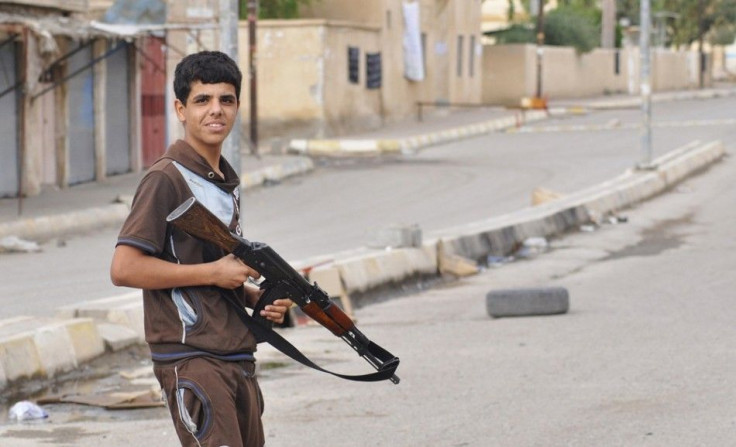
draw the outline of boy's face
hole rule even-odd
[[[185,105],[176,99],[175,106],[178,119],[184,124],[185,132],[185,140],[196,149],[207,150],[219,150],[222,143],[232,129],[239,107],[234,85],[228,83],[204,84],[198,80],[191,84],[191,89]]]

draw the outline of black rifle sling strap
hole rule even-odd
[[[373,373],[362,375],[346,375],[327,370],[319,366],[312,361],[288,341],[270,327],[266,327],[253,319],[231,294],[224,294],[223,296],[226,300],[235,310],[241,320],[245,325],[254,335],[259,342],[265,341],[284,354],[296,361],[304,365],[319,371],[324,372],[343,379],[364,382],[373,382],[391,379],[394,374],[399,364],[391,365],[385,369]],[[368,348],[375,356],[383,361],[387,361],[393,358],[389,353],[372,341]]]

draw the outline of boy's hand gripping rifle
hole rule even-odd
[[[347,379],[366,381],[373,381],[389,379],[395,384],[399,384],[399,379],[394,373],[399,364],[399,359],[368,339],[363,333],[358,330],[351,318],[330,301],[328,294],[315,284],[311,284],[269,246],[259,242],[251,242],[233,233],[214,215],[193,197],[184,202],[168,215],[167,221],[192,236],[216,245],[239,258],[246,264],[260,273],[265,279],[260,286],[263,292],[253,311],[252,319],[256,321],[261,328],[251,328],[259,341],[267,340],[276,347],[307,366]],[[260,316],[260,310],[277,299],[289,298],[313,319],[341,338],[379,372],[362,376],[348,376],[331,372],[318,367],[271,329],[271,322]],[[284,342],[290,346],[285,350],[276,345]],[[237,309],[247,316],[243,308],[236,305]],[[296,351],[299,358],[287,351]],[[282,340],[273,340],[274,336]]]

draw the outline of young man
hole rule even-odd
[[[116,285],[143,289],[145,336],[151,350],[155,374],[163,390],[182,446],[244,447],[263,446],[264,436],[261,421],[263,401],[254,373],[255,339],[222,296],[229,294],[245,306],[253,307],[261,294],[257,287],[243,284],[249,277],[258,278],[259,274],[235,257],[214,246],[189,236],[165,222],[168,214],[189,197],[194,196],[236,233],[241,234],[239,223],[239,177],[221,154],[222,143],[233,127],[238,109],[242,75],[233,60],[221,52],[202,52],[186,56],[176,67],[174,83],[176,115],[184,127],[184,139],[175,142],[149,170],[138,186],[130,214],[120,232],[111,265],[111,280]],[[275,323],[282,322],[291,301],[285,298],[267,306],[261,314]]]

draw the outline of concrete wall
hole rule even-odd
[[[639,53],[637,48],[616,49],[597,49],[589,53],[579,54],[572,48],[545,46],[542,51],[542,95],[551,98],[570,98],[619,93],[637,94],[639,87]],[[518,105],[521,98],[536,95],[537,69],[536,45],[528,44],[509,45],[485,45],[483,51],[483,80],[482,95],[484,103],[495,104]],[[652,52],[651,67],[653,91],[658,91],[693,88],[698,87],[697,66],[697,54],[684,51],[657,50]],[[706,86],[711,84],[710,77],[706,75]],[[615,64],[618,52],[618,70]]]
[[[411,81],[404,77],[404,51],[403,47],[404,23],[402,0],[377,0],[369,2],[347,2],[340,0],[320,0],[302,11],[303,16],[333,20],[348,20],[378,28],[379,46],[375,49],[382,54],[382,85],[380,91],[381,105],[381,118],[384,123],[403,120],[416,114],[416,101],[435,102],[480,102],[482,67],[480,56],[480,29],[481,11],[480,0],[449,1],[445,0],[418,0],[420,7],[420,26],[424,41],[425,55],[425,79],[421,81]],[[458,36],[462,36],[462,69],[458,75]],[[470,54],[473,55],[473,76],[470,75]]]
[[[259,135],[265,138],[299,136],[313,136],[320,137],[379,127],[381,123],[381,101],[380,90],[368,90],[365,85],[365,53],[380,51],[379,28],[359,24],[318,20],[259,21],[257,39],[257,60]],[[359,84],[350,83],[348,79],[348,45],[360,49]],[[249,56],[247,22],[240,22],[239,56],[241,68],[247,73]],[[248,127],[250,100],[249,85],[246,80],[241,95],[241,113],[244,133]]]

